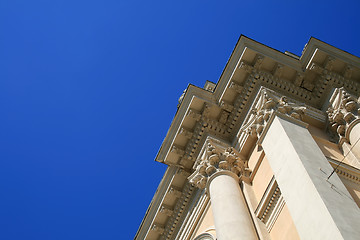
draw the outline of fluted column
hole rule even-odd
[[[206,148],[206,152],[203,157],[203,158],[198,164],[194,173],[189,178],[194,185],[200,188],[206,188],[210,196],[213,212],[217,237],[220,240],[244,240],[242,239],[253,240],[258,239],[253,224],[245,199],[239,185],[239,176],[246,175],[246,163],[237,156],[235,150],[231,148],[228,148],[224,151],[216,147],[208,141]]]

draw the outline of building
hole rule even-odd
[[[156,161],[169,165],[135,237],[139,240],[166,239],[193,240],[208,239],[231,240],[269,239],[273,240],[316,239],[360,239],[360,145],[359,141],[360,133],[360,62],[359,58],[311,37],[300,57],[288,52],[280,52],[246,37],[241,36],[217,84],[207,82],[203,89],[190,85],[179,101],[178,110],[156,158]]]

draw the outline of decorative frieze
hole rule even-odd
[[[349,132],[355,124],[360,121],[359,118],[360,108],[359,99],[353,95],[349,93],[343,88],[337,88],[334,92],[330,100],[330,105],[327,111],[329,124],[328,128],[330,132],[338,138],[340,145],[344,141],[349,142]]]
[[[353,67],[347,64],[343,70],[342,75],[338,73],[333,71],[333,67],[335,60],[334,58],[328,56],[323,66],[323,67],[316,63],[312,62],[308,69],[313,72],[314,72],[320,76],[314,89],[313,94],[318,98],[325,98],[324,94],[323,94],[328,87],[344,87],[354,92],[359,93],[360,91],[360,84],[355,81],[351,80]]]
[[[202,160],[195,166],[195,170],[193,174],[189,178],[190,183],[199,188],[203,190],[206,186],[208,179],[214,174],[221,171],[229,171],[235,174],[239,177],[243,175],[245,177],[249,177],[250,171],[247,167],[247,161],[241,158],[239,153],[233,148],[229,147],[223,150],[219,148],[214,144],[210,141],[208,141],[206,147],[205,153]]]
[[[340,169],[336,168],[335,171],[338,175],[340,175],[345,178],[351,181],[359,184],[360,182],[360,177],[354,174],[352,174],[348,171],[343,170],[345,169]]]

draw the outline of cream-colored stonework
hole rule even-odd
[[[296,229],[296,227],[286,206],[284,206],[281,212],[278,217],[276,222],[270,232],[270,235],[272,239],[281,240],[299,240],[300,238]]]
[[[252,183],[252,187],[256,197],[256,198],[259,203],[266,190],[273,176],[273,173],[269,164],[265,156],[261,161],[260,165],[253,179]]]
[[[199,236],[200,234],[207,233],[211,234],[215,239],[216,237],[216,233],[214,221],[211,205],[210,205],[208,209],[205,211],[204,216],[195,234],[195,236]]]
[[[360,59],[314,38],[310,39],[300,56],[280,52],[242,36],[236,46],[217,84],[207,81],[203,89],[189,85],[180,98],[177,112],[157,156],[156,161],[167,164],[168,168],[158,188],[135,237],[140,240],[175,239],[182,240],[217,239],[221,240],[252,239],[272,240],[293,239],[357,239],[360,235],[360,133]]]

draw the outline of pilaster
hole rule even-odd
[[[357,239],[360,234],[360,211],[347,190],[337,175],[333,174],[331,178],[327,179],[333,169],[319,148],[306,128],[286,119],[276,116],[269,123],[268,130],[261,143],[263,147],[283,196],[293,219],[299,234],[302,239]]]

